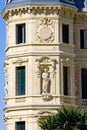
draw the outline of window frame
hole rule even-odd
[[[25,126],[25,121],[18,121],[16,122],[15,123],[15,130],[21,130],[21,128],[20,129],[16,128],[19,126],[16,125],[20,124],[23,124],[24,126],[21,127],[24,127],[24,129],[22,130],[25,130]]]
[[[62,23],[62,42],[65,44],[69,44],[70,41],[69,36],[70,35],[69,32],[69,24],[66,24]],[[66,39],[66,35],[67,33],[67,37]]]
[[[16,24],[16,28],[15,26],[16,30],[16,44],[19,44],[26,43],[26,24],[24,23],[23,23]],[[20,33],[19,34],[19,32],[20,32]]]
[[[26,66],[24,65],[23,66],[16,66],[16,68],[15,68],[15,77],[16,77],[16,88],[15,88],[15,94],[16,96],[22,96],[26,94]],[[24,68],[24,86],[22,90],[22,87],[20,89],[19,86],[20,86],[20,84],[22,84],[23,85],[22,83],[19,84],[19,81],[21,82],[23,82],[23,80],[22,81],[21,80],[19,80],[20,75],[18,75],[18,72],[17,72],[19,68],[22,68],[22,69]],[[23,73],[23,71],[19,73]],[[21,90],[21,92],[18,91]],[[22,75],[21,78],[22,78]],[[23,90],[24,90],[24,91]]]
[[[86,43],[87,43],[86,41],[85,43],[85,31],[87,36],[87,29],[80,29],[80,49],[87,49],[87,47]],[[86,47],[85,46],[86,44]]]
[[[86,76],[87,74],[87,68],[81,68],[81,92],[82,94],[81,95],[82,99],[87,99],[87,91],[85,90],[86,91],[82,90],[85,89],[83,87],[87,88],[87,80],[85,79],[87,79],[84,75],[85,78],[82,79],[82,70],[86,70]],[[83,80],[85,80],[84,84],[83,81]],[[84,85],[85,83],[85,87]],[[84,72],[83,71],[83,73],[84,73]],[[84,91],[84,92],[83,93],[83,91]],[[84,95],[83,96],[83,94],[84,94]]]
[[[68,96],[70,95],[70,90],[69,90],[71,85],[70,84],[70,67],[68,66],[63,66],[63,95]],[[64,72],[65,70],[66,68],[66,72]],[[66,73],[66,74],[65,75],[65,73]]]

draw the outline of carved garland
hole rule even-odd
[[[36,33],[37,37],[37,39],[41,44],[41,42],[46,43],[53,42],[55,37],[54,36],[54,25],[53,21],[48,18],[45,17],[41,19],[40,22],[38,26],[37,35]]]

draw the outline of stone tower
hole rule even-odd
[[[77,1],[71,0],[53,0],[55,1],[49,0],[6,0],[6,6],[2,13],[3,18],[6,20],[6,32],[7,36],[6,45],[6,56],[4,64],[5,70],[5,90],[6,94],[5,99],[5,104],[4,115],[6,130],[39,130],[38,122],[38,118],[42,116],[46,116],[51,113],[56,111],[56,109],[61,108],[61,105],[79,107],[77,106],[86,107],[87,103],[87,93],[82,92],[87,88],[82,85],[83,91],[82,91],[81,87],[81,78],[83,78],[84,72],[87,74],[87,57],[86,50],[87,46],[85,43],[85,38],[80,39],[81,34],[87,37],[87,15],[85,11],[86,3],[82,1],[83,5],[81,6]],[[84,45],[79,42],[84,40]],[[82,83],[87,83],[87,82],[82,79]],[[82,10],[79,14],[78,10]],[[82,67],[82,71],[80,71]]]

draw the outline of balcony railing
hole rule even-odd
[[[87,99],[79,99],[80,103],[79,105],[83,107],[87,107]]]

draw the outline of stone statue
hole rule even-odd
[[[42,75],[43,82],[42,83],[42,92],[45,93],[49,93],[50,87],[50,75],[47,69],[45,69]]]

